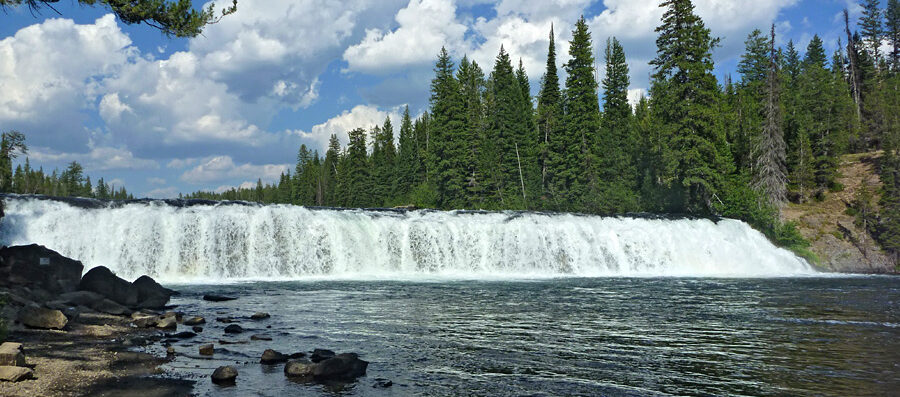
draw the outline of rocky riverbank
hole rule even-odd
[[[207,328],[220,328],[225,335],[236,336],[248,331],[236,323],[241,321],[264,322],[270,318],[268,312],[219,317],[209,323],[202,317],[177,311],[167,303],[176,292],[163,287],[145,275],[132,282],[120,278],[104,267],[96,267],[81,276],[84,265],[41,246],[31,245],[0,248],[0,298],[3,302],[0,318],[8,330],[7,343],[0,347],[0,396],[175,396],[192,395],[195,381],[161,369],[160,365],[173,361],[179,353],[212,358],[217,355],[217,345],[242,342],[220,340],[215,344],[194,343],[191,351],[176,351],[175,343],[182,349]],[[307,383],[351,382],[365,374],[368,363],[353,353],[338,354],[324,349],[286,354],[266,348],[259,360],[261,366],[284,365],[284,376],[296,382]],[[226,387],[235,383],[240,375],[233,366],[223,365],[210,372],[208,381]],[[202,299],[211,302],[224,302],[237,298],[208,294]],[[145,353],[155,346],[165,347],[165,358]],[[263,334],[249,336],[248,341],[263,343],[271,338]]]

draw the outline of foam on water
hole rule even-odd
[[[38,243],[82,261],[87,269],[102,264],[128,280],[147,274],[168,283],[227,282],[252,279],[275,280],[319,279],[518,279],[564,277],[644,277],[667,276],[728,277],[761,277],[807,275],[816,273],[804,260],[768,241],[762,234],[737,220],[677,220],[528,213],[474,213],[423,211],[397,212],[315,209],[284,205],[201,205],[179,207],[160,202],[137,203],[101,208],[82,208],[58,201],[7,196],[6,215],[0,226],[0,241],[7,245]]]

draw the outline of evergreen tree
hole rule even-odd
[[[485,139],[484,120],[484,108],[483,99],[485,88],[484,73],[476,62],[470,62],[467,57],[463,57],[457,74],[460,85],[465,115],[465,135],[461,138],[465,141],[466,150],[463,162],[466,184],[465,201],[470,205],[480,201],[487,186],[484,176],[488,172],[481,166],[480,157]]]
[[[552,191],[556,192],[555,202],[561,205],[557,209],[575,211],[585,210],[590,193],[597,193],[598,187],[597,166],[593,154],[597,139],[597,133],[600,123],[600,114],[591,39],[586,20],[582,16],[575,26],[569,48],[570,60],[564,65],[567,72],[564,115],[564,127],[555,137],[551,136],[551,165],[548,172]]]
[[[657,28],[657,56],[650,64],[655,67],[651,85],[651,108],[658,126],[667,138],[662,161],[665,167],[661,176],[662,187],[667,193],[666,207],[672,211],[683,211],[695,213],[715,213],[714,203],[721,203],[718,193],[724,184],[724,177],[728,172],[728,157],[723,134],[716,127],[715,106],[718,94],[717,82],[712,74],[713,64],[711,52],[719,40],[713,38],[703,22],[694,12],[694,7],[690,0],[666,0],[660,5],[666,8],[662,25]]]
[[[541,170],[541,184],[543,197],[549,201],[557,198],[551,190],[552,184],[549,177],[551,164],[555,161],[550,157],[556,157],[556,162],[560,164],[564,157],[563,153],[553,151],[551,145],[552,138],[562,133],[562,96],[560,90],[556,62],[556,53],[553,27],[551,26],[549,45],[546,69],[542,79],[540,92],[538,98],[537,116],[539,162]],[[552,204],[548,202],[543,206],[548,207],[561,208],[558,202]]]
[[[528,115],[523,112],[525,106],[520,84],[516,77],[508,54],[501,45],[490,79],[489,87],[491,91],[492,103],[488,109],[487,122],[488,129],[487,140],[490,144],[485,147],[485,166],[493,169],[493,187],[496,191],[495,200],[501,203],[503,208],[522,209],[527,207],[527,194],[523,185],[526,171],[521,164],[528,161],[524,149],[528,142]]]
[[[863,9],[859,24],[862,31],[863,41],[867,51],[873,60],[874,58],[876,65],[880,57],[880,53],[879,49],[883,35],[883,28],[882,11],[880,7],[880,0],[863,0],[861,5]]]
[[[336,135],[331,134],[328,147],[322,167],[322,181],[324,193],[323,201],[324,205],[333,206],[339,205],[338,192],[338,184],[339,180],[338,167],[341,151],[340,143]]]
[[[635,164],[635,150],[636,140],[634,133],[632,110],[628,101],[629,71],[623,47],[615,37],[607,40],[605,55],[606,75],[602,81],[603,91],[603,110],[601,122],[600,139],[596,155],[600,160],[600,178],[603,182],[599,199],[599,211],[607,213],[618,213],[638,210],[637,171]]]
[[[397,165],[397,187],[396,194],[401,200],[408,201],[408,196],[413,186],[415,186],[421,181],[418,177],[421,171],[419,170],[420,166],[419,152],[414,134],[412,122],[408,106],[406,106],[402,117],[400,129],[399,143]]]
[[[374,192],[375,204],[380,206],[385,205],[390,201],[394,199],[396,167],[396,149],[394,145],[394,140],[393,125],[388,115],[381,128],[377,128],[374,137],[373,147],[377,148],[372,154],[375,189]]]
[[[21,132],[15,131],[8,131],[0,134],[0,192],[11,192],[13,187],[13,178],[12,161],[20,154],[27,154],[27,148],[25,144],[25,136]]]
[[[360,127],[349,132],[349,144],[347,149],[346,162],[346,172],[344,173],[347,189],[347,195],[345,205],[349,207],[367,207],[372,206],[375,198],[373,195],[373,186],[367,154],[366,131]]]
[[[778,64],[774,45],[775,37],[775,29],[774,24],[771,29],[771,37],[768,43],[770,55],[769,57],[764,106],[764,120],[761,137],[757,142],[754,185],[761,195],[766,204],[779,208],[786,202],[787,192],[786,157],[782,126],[783,121],[781,107]]]
[[[436,75],[431,84],[431,123],[429,127],[428,148],[428,180],[435,186],[441,208],[463,208],[465,204],[465,183],[466,179],[464,162],[466,157],[466,128],[463,98],[459,86],[459,82],[454,75],[454,65],[446,49],[442,47],[435,69]]]
[[[895,73],[900,71],[900,0],[888,0],[887,7],[885,13],[885,34],[891,45],[890,62]]]

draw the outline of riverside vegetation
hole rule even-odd
[[[277,183],[216,193],[197,191],[185,197],[305,205],[367,207],[405,205],[445,209],[467,208],[568,211],[607,214],[643,211],[725,216],[744,220],[767,235],[773,241],[817,262],[796,225],[780,216],[785,204],[804,205],[819,202],[842,190],[840,168],[841,155],[881,150],[875,169],[880,183],[847,203],[893,264],[900,254],[900,30],[900,4],[892,0],[882,9],[879,0],[865,0],[858,32],[852,32],[845,12],[846,36],[829,60],[820,37],[814,36],[802,56],[792,41],[776,48],[774,25],[768,35],[757,29],[749,34],[738,68],[739,78],[716,81],[712,53],[718,43],[688,0],[667,0],[658,38],[649,98],[642,97],[633,108],[628,102],[629,72],[622,45],[613,37],[606,40],[604,78],[597,83],[591,35],[583,18],[576,23],[569,46],[570,60],[563,65],[567,78],[560,86],[552,29],[546,67],[537,97],[533,98],[522,62],[514,69],[512,58],[502,47],[489,74],[465,56],[456,65],[445,48],[439,53],[431,86],[430,109],[413,120],[407,106],[402,117],[395,146],[395,120],[386,119],[382,125],[351,130],[347,148],[333,135],[324,156],[302,144],[294,173],[283,174]],[[891,52],[882,53],[879,43],[891,42]]]

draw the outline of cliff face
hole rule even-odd
[[[881,182],[876,170],[876,164],[882,154],[879,152],[846,155],[841,159],[839,183],[845,187],[840,192],[827,192],[823,201],[812,201],[801,204],[789,204],[782,212],[783,217],[787,220],[796,222],[801,234],[811,242],[810,250],[818,256],[820,268],[826,271],[864,273],[897,273],[900,269],[864,228],[856,224],[856,217],[846,213],[864,185],[867,186],[877,209]]]

